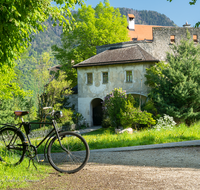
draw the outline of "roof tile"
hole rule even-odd
[[[98,66],[102,65],[121,64],[139,62],[158,62],[159,60],[155,58],[147,52],[144,50],[138,45],[133,45],[135,46],[132,46],[124,48],[112,49],[104,51],[78,64],[74,65],[75,68],[79,67]]]

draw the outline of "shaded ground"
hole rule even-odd
[[[85,168],[79,172],[74,174],[61,174],[53,170],[49,177],[38,182],[30,183],[29,187],[23,189],[56,189],[95,190],[108,190],[151,189],[200,189],[200,147],[192,147],[188,148],[178,148],[164,149],[144,150],[120,152],[91,152],[91,156],[89,162]]]

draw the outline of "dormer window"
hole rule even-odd
[[[171,35],[170,38],[170,42],[171,44],[175,43],[175,35]]]

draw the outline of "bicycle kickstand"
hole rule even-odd
[[[29,159],[29,164],[27,168],[27,170],[30,166],[30,165],[31,159],[33,164],[33,165],[37,171],[37,168],[34,162],[34,159],[32,158]]]

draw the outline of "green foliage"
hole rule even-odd
[[[105,128],[109,128],[111,125],[111,121],[109,117],[104,117],[102,121],[102,127]]]
[[[73,81],[72,86],[76,85],[77,81],[76,80],[77,77],[76,70],[71,68],[74,64],[79,63],[87,59],[96,54],[96,46],[115,43],[120,42],[129,41],[128,35],[127,24],[127,20],[125,16],[121,17],[119,9],[115,9],[109,5],[109,1],[105,0],[103,5],[101,1],[94,9],[90,6],[82,5],[78,12],[73,15],[76,20],[70,20],[74,26],[72,31],[65,31],[62,36],[62,47],[54,46],[52,48],[54,52],[55,56],[63,66],[63,70],[67,72],[67,78],[72,79]]]
[[[160,116],[158,113],[157,108],[155,106],[153,101],[152,100],[148,100],[142,107],[142,110],[146,111],[154,115],[152,116],[155,118],[159,118]]]
[[[103,118],[105,118],[109,117],[111,122],[111,126],[119,128],[117,127],[121,126],[121,120],[122,114],[125,110],[125,108],[127,96],[125,91],[122,91],[122,88],[117,89],[116,87],[112,92],[105,97],[103,102],[102,105],[103,114]]]
[[[70,122],[72,125],[73,121],[72,122],[73,111],[70,109],[63,109],[61,110],[63,114],[63,117],[60,118],[62,126],[68,125]]]
[[[66,16],[71,16],[70,8],[73,8],[76,3],[81,4],[81,0],[55,0],[55,2],[59,4],[59,8],[51,4],[51,0],[45,0],[41,1],[37,0],[34,1],[30,0],[23,1],[23,0],[16,1],[12,1],[2,0],[0,4],[0,10],[1,8],[0,15],[0,34],[1,32],[0,40],[1,44],[0,49],[0,68],[4,65],[13,66],[13,60],[20,56],[20,54],[29,44],[33,36],[33,34],[43,30],[46,27],[41,24],[48,19],[51,14],[55,26],[58,19],[59,25],[64,25],[65,29],[69,29],[70,23]]]
[[[21,97],[23,96],[16,96],[18,97],[14,97],[11,99],[5,99],[0,101],[0,124],[11,123],[18,123],[18,120],[15,120],[14,113],[14,111],[19,110],[24,110],[29,112],[29,114],[24,117],[25,119],[29,121],[33,120],[36,116],[36,108],[34,107],[34,103],[31,97],[32,96]]]
[[[156,123],[157,122],[153,119],[152,114],[145,111],[142,111],[138,108],[133,107],[133,104],[129,101],[127,101],[125,105],[125,111],[120,110],[121,115],[122,115],[120,119],[121,119],[121,123],[123,128],[129,128],[129,127],[137,129],[145,127],[151,127],[151,125],[155,125]]]
[[[179,45],[174,45],[172,49],[173,53],[167,53],[167,60],[168,64],[164,65],[164,63],[159,63],[152,67],[147,70],[147,79],[146,84],[151,86],[152,89],[149,95],[154,102],[156,107],[160,113],[169,115],[174,117],[175,121],[185,121],[189,125],[196,120],[200,119],[200,70],[200,45],[194,45],[193,41],[190,41],[190,37],[189,33],[187,34],[188,40],[182,40]]]
[[[79,126],[84,122],[84,118],[82,114],[78,112],[74,111],[72,117],[72,119],[75,125],[76,124],[78,126]]]
[[[34,106],[38,108],[38,101],[37,96],[38,94],[42,94],[43,90],[43,86],[47,84],[51,77],[47,74],[49,73],[48,69],[54,64],[53,59],[51,52],[42,52],[40,56],[35,52],[33,55],[29,56],[30,48],[27,50],[22,54],[21,55],[21,59],[20,59],[16,61],[17,65],[15,68],[15,73],[16,71],[17,75],[16,81],[22,89],[23,88],[25,91],[32,90],[33,100],[35,102]]]
[[[54,110],[59,110],[61,109],[63,105],[63,101],[65,98],[64,96],[72,93],[69,87],[70,85],[70,81],[66,81],[65,78],[65,76],[63,72],[60,72],[60,73],[57,79],[55,78],[52,79],[49,83],[44,86],[44,90],[42,94],[38,96],[39,104],[38,117],[38,119],[39,117],[41,122],[46,120],[46,117],[44,117],[45,110],[43,110],[43,107],[47,107],[50,106],[54,108]],[[49,78],[49,74],[47,72],[47,76],[44,76],[48,78]]]
[[[16,74],[13,68],[14,67],[8,67],[7,65],[3,65],[5,66],[0,67],[0,98],[0,102],[3,99],[8,99],[13,97],[11,96],[15,96],[19,95],[24,96],[25,94],[25,93],[19,86],[15,80],[16,78]]]
[[[152,114],[145,111],[140,111],[138,102],[134,99],[132,95],[127,95],[125,90],[124,92],[120,87],[119,89],[115,88],[112,92],[105,97],[103,103],[102,102],[103,117],[102,127],[106,128],[111,126],[117,128],[121,126],[124,128],[132,127],[136,129],[142,128],[145,127],[149,127],[156,124],[155,120],[153,119]]]

